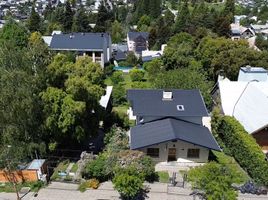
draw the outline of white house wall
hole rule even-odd
[[[159,158],[154,158],[152,159],[156,162],[163,162],[167,161],[168,157],[168,149],[171,148],[176,148],[176,158],[180,160],[183,159],[187,160],[189,162],[204,163],[208,161],[209,149],[196,145],[182,141],[179,141],[175,142],[168,142],[150,146],[146,148],[140,149],[138,149],[146,154],[147,152],[147,148],[159,148]],[[187,158],[187,153],[188,149],[200,149],[200,154],[199,158],[194,159],[192,158]]]

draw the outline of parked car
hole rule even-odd
[[[267,188],[262,186],[259,186],[255,184],[254,183],[254,182],[250,180],[245,183],[246,184],[240,185],[233,185],[233,188],[240,191],[240,192],[244,194],[244,193],[248,193],[260,195],[267,195]]]

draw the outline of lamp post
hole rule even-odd
[[[259,82],[259,81],[255,79],[250,81],[249,81],[246,85],[239,97],[236,102],[233,109],[232,116],[234,116],[234,112],[237,105],[242,96],[250,83],[253,82]]]
[[[17,199],[17,200],[21,200],[21,198],[19,196],[18,190],[17,190],[15,178],[14,173],[12,173],[11,168],[11,163],[9,157],[9,150],[11,147],[11,145],[7,145],[8,151],[7,163],[8,175],[9,179],[11,179],[12,184],[16,193]]]

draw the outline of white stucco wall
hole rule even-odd
[[[196,145],[182,141],[178,141],[176,142],[168,142],[150,146],[149,148],[159,148],[159,158],[154,158],[152,159],[156,162],[163,162],[167,161],[168,157],[168,149],[171,148],[176,148],[176,155],[177,161],[181,161],[179,160],[184,159],[188,161],[189,162],[204,163],[208,161],[209,149]],[[194,159],[192,158],[187,158],[187,153],[188,149],[200,149],[200,153],[199,158]],[[143,148],[138,150],[143,151],[146,155],[147,151],[147,148]]]

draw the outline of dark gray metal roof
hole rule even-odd
[[[129,40],[133,40],[132,41],[136,39],[137,37],[141,36],[145,39],[148,40],[149,34],[148,32],[128,32],[128,36]]]
[[[171,118],[167,118],[165,119],[159,120],[151,122],[136,126],[131,128],[130,136],[131,146],[130,144],[131,149],[138,149],[165,142],[173,140],[179,140],[183,141],[211,149],[219,151],[221,150],[219,146],[214,138],[210,132],[206,127],[196,124]]]
[[[133,111],[134,115],[143,116],[161,116],[165,117],[174,116],[182,116],[180,117],[189,116],[208,116],[207,110],[205,106],[204,102],[199,90],[196,89],[192,90],[183,90],[173,89],[167,91],[172,91],[172,96],[173,96],[172,100],[163,100],[163,89],[132,89],[127,91],[127,97],[131,104]],[[185,111],[178,111],[177,106],[179,105],[183,105]]]
[[[116,52],[115,53],[114,59],[118,61],[125,60],[126,60],[126,53],[120,50],[116,50],[118,51]]]
[[[89,51],[93,50],[98,51],[102,51],[103,49],[108,47],[109,43],[110,37],[108,33],[71,33],[67,34],[53,34],[50,46],[51,49],[60,50],[71,50],[80,51],[78,50],[85,51]]]

